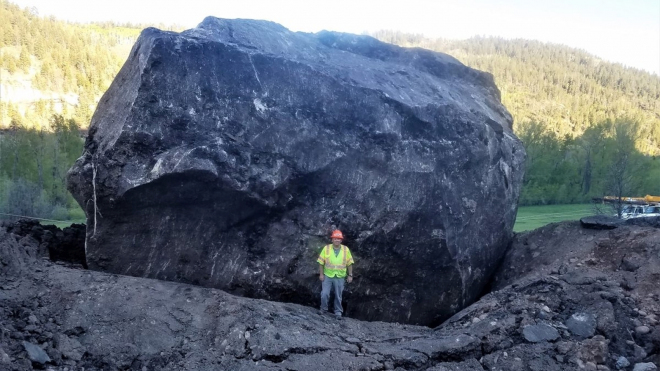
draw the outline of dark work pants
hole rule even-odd
[[[334,313],[337,315],[341,315],[343,312],[342,303],[341,305],[342,298],[342,294],[344,287],[345,278],[333,278],[325,276],[323,283],[322,281],[321,302],[321,310],[328,311],[328,306],[331,289],[334,291]]]

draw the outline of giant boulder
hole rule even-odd
[[[90,269],[183,282],[222,289],[240,295],[318,306],[319,299],[317,256],[333,228],[341,228],[354,255],[356,278],[345,293],[346,314],[355,318],[435,325],[477,298],[510,242],[523,172],[524,149],[512,132],[512,117],[500,103],[500,95],[491,75],[468,68],[450,56],[421,49],[407,49],[380,42],[370,37],[328,32],[313,34],[291,32],[278,24],[262,21],[217,19],[209,17],[196,28],[180,33],[144,29],[127,61],[101,100],[93,117],[83,154],[68,174],[68,187],[87,214],[86,258]]]

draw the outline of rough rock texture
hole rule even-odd
[[[0,227],[9,234],[13,235],[24,249],[19,256],[11,256],[4,254],[0,256],[0,273],[8,274],[21,272],[27,263],[26,256],[32,259],[49,257],[53,261],[86,267],[84,250],[86,226],[81,224],[74,224],[68,227],[61,229],[53,225],[41,225],[38,221],[25,219],[14,222],[0,222]]]
[[[660,312],[657,287],[650,297],[621,288],[615,277],[603,269],[595,279],[576,279],[579,275],[591,277],[604,266],[594,265],[593,271],[580,267],[552,275],[528,276],[498,291],[488,294],[435,329],[415,326],[347,319],[340,321],[304,306],[237,297],[218,290],[176,283],[68,268],[30,255],[38,246],[34,238],[24,239],[0,228],[0,261],[4,262],[0,277],[0,369],[21,371],[42,368],[58,371],[83,369],[87,371],[142,370],[243,370],[302,371],[323,369],[328,371],[387,370],[466,371],[505,370],[522,371],[650,369],[657,365],[660,341],[656,317]],[[597,333],[589,338],[573,335],[565,325],[575,313],[588,313],[597,319]],[[23,342],[41,347],[50,360],[44,365],[31,361]],[[546,339],[529,338],[529,328],[542,328]],[[578,233],[579,226],[572,224],[562,230],[567,234]],[[649,326],[649,331],[639,335],[633,330],[641,325]],[[542,250],[556,248],[548,238],[548,244],[538,245]]]
[[[614,229],[623,224],[625,224],[625,220],[614,217],[602,215],[597,215],[593,216],[589,216],[581,218],[580,222],[583,227],[589,229],[606,229],[604,230]]]
[[[85,244],[86,226],[83,224],[72,224],[71,226],[61,229],[53,225],[42,225],[36,220],[23,219],[16,222],[3,222],[0,226],[4,226],[8,232],[17,236],[32,238],[39,247],[35,252],[35,256],[49,256],[51,260],[81,265],[86,268],[85,251]]]
[[[51,360],[43,349],[38,346],[28,342],[23,341],[22,344],[29,358],[32,363],[41,364],[45,364],[52,361]]]
[[[541,323],[542,324],[535,324],[523,327],[523,335],[526,340],[533,343],[536,343],[544,341],[553,341],[559,338],[559,334],[557,330],[553,327],[549,325]]]
[[[92,120],[84,153],[69,174],[69,188],[88,214],[87,261],[91,269],[219,288],[246,296],[318,306],[317,255],[333,228],[341,228],[356,258],[356,280],[346,295],[346,314],[354,318],[434,325],[476,299],[509,243],[521,184],[524,149],[511,131],[512,119],[500,102],[500,95],[491,75],[468,68],[450,56],[421,49],[406,49],[379,42],[371,37],[325,32],[315,34],[293,33],[276,24],[262,21],[206,19],[196,28],[179,34],[151,29],[144,30],[121,71],[100,102]]]
[[[618,358],[623,356],[632,363],[647,361],[660,362],[660,285],[660,232],[657,219],[643,218],[648,220],[629,220],[611,230],[597,230],[581,227],[580,222],[567,222],[551,224],[536,230],[516,235],[513,242],[494,278],[493,289],[498,290],[518,281],[550,278],[564,284],[580,287],[583,297],[570,300],[566,305],[570,314],[563,321],[563,325],[576,339],[593,338],[603,335],[609,342],[610,356]],[[629,307],[620,307],[621,303]]]
[[[653,371],[657,370],[657,366],[655,364],[651,363],[639,363],[634,365],[633,371]]]
[[[361,322],[350,318],[340,321],[304,306],[237,297],[218,290],[182,284],[68,268],[30,255],[39,247],[34,238],[17,236],[0,228],[0,258],[12,274],[0,274],[0,369],[23,371],[42,367],[43,358],[37,359],[34,354],[47,355],[46,368],[53,370],[222,370],[352,370],[415,369],[456,370],[457,365],[478,366],[479,339],[459,332],[438,332],[429,328],[378,322]],[[27,353],[25,343],[31,344]]]
[[[572,315],[565,323],[566,326],[570,332],[574,335],[578,337],[587,338],[593,337],[595,333],[597,325],[595,317],[589,313],[585,313],[579,312]]]

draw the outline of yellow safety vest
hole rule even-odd
[[[345,245],[341,245],[339,254],[335,256],[332,244],[323,247],[317,262],[324,266],[324,274],[329,277],[333,277],[342,278],[346,277],[347,271],[347,266],[348,266],[354,263],[350,250]]]

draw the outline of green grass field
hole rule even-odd
[[[84,224],[86,223],[86,219],[79,219],[81,220],[76,220],[57,222],[45,221],[41,221],[40,224],[45,225],[54,225],[61,229],[68,227],[75,223],[78,224]]]
[[[577,220],[585,216],[593,215],[597,212],[592,204],[575,204],[571,205],[556,205],[534,206],[523,206],[519,207],[514,229],[515,232],[520,232],[535,229],[551,223],[569,220]]]
[[[86,218],[83,210],[79,207],[75,207],[68,210],[68,218],[60,218],[66,220],[40,220],[40,224],[45,225],[54,225],[61,229],[69,226],[74,223],[81,224],[86,224]]]

